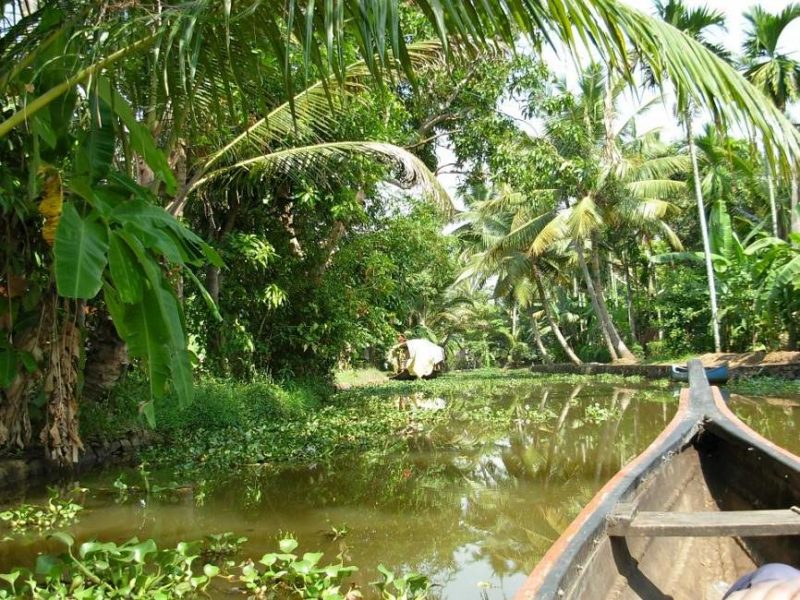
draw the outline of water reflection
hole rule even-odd
[[[363,454],[340,457],[329,464],[242,468],[241,472],[219,475],[146,498],[141,491],[129,490],[125,499],[112,484],[121,474],[114,470],[80,482],[90,488],[85,515],[70,531],[81,540],[92,537],[121,541],[133,536],[155,538],[161,545],[230,530],[249,538],[244,552],[257,557],[271,548],[280,532],[296,533],[304,550],[324,550],[331,558],[342,550],[359,567],[361,583],[375,580],[378,561],[395,570],[417,570],[432,575],[443,599],[481,598],[478,583],[486,582],[488,598],[510,598],[541,555],[591,496],[620,466],[638,454],[665,427],[676,405],[669,392],[645,388],[554,384],[535,386],[523,380],[514,386],[480,385],[447,397],[417,397],[411,410],[438,410],[448,417],[430,430],[410,428],[407,451],[391,455]],[[30,563],[47,543],[19,541],[0,545],[0,561],[4,565]],[[162,486],[170,480],[167,473],[154,477]],[[137,473],[123,472],[126,481],[136,482]],[[344,538],[335,533],[346,528]]]
[[[729,404],[733,412],[742,420],[759,433],[780,446],[800,456],[800,397],[790,397],[782,398],[749,396],[738,394],[730,394]]]

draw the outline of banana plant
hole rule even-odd
[[[735,231],[724,200],[716,200],[709,217],[710,232],[711,260],[719,283],[722,297],[726,299],[725,308],[720,311],[720,319],[728,338],[728,344],[745,348],[761,343],[772,343],[769,339],[759,341],[756,336],[760,330],[777,338],[784,326],[789,330],[790,337],[796,340],[798,331],[794,325],[800,308],[796,293],[800,288],[800,250],[794,245],[800,240],[800,236],[791,234],[788,241],[763,234],[763,223],[753,227],[741,240]],[[702,264],[705,256],[702,252],[663,253],[650,258],[656,264],[670,264],[678,262]],[[784,324],[776,328],[775,323]]]
[[[97,108],[104,113],[106,121],[102,124],[98,122],[87,133],[98,138],[97,144],[78,146],[74,158],[75,169],[64,173],[64,199],[54,245],[54,275],[58,294],[65,298],[91,300],[101,293],[120,336],[128,344],[130,353],[144,362],[149,379],[152,398],[164,397],[171,386],[180,401],[186,402],[191,398],[192,376],[191,360],[187,345],[182,308],[176,295],[174,283],[177,277],[183,276],[196,283],[201,294],[208,296],[191,269],[209,262],[221,267],[221,259],[209,245],[160,207],[155,194],[112,166],[110,153],[97,153],[96,148],[113,148],[124,121],[111,114],[112,102],[117,115],[128,115],[130,109],[120,97],[103,99],[110,86],[98,91]],[[143,406],[146,417],[153,422],[152,401]]]
[[[749,245],[744,251],[747,256],[756,259],[755,271],[761,283],[759,299],[759,307],[766,312],[768,317],[776,317],[779,322],[785,324],[788,330],[790,348],[796,348],[800,337],[800,331],[797,325],[800,318],[800,234],[792,233],[786,241],[772,236],[760,238]]]
[[[197,282],[191,269],[207,262],[219,265],[222,261],[212,248],[159,206],[156,189],[174,192],[177,184],[166,157],[157,147],[150,130],[139,122],[134,109],[105,76],[99,75],[73,92],[62,95],[28,118],[28,135],[17,135],[5,141],[1,151],[6,165],[0,174],[10,185],[4,188],[2,208],[7,228],[26,232],[26,237],[10,236],[4,246],[7,281],[19,281],[20,293],[12,294],[6,285],[3,316],[8,332],[0,344],[0,377],[5,396],[0,418],[5,427],[0,444],[24,446],[31,440],[28,394],[36,379],[42,379],[46,402],[44,427],[40,437],[54,462],[75,463],[82,445],[77,428],[78,400],[80,396],[84,323],[100,301],[108,307],[119,335],[127,343],[131,354],[142,361],[150,380],[151,399],[142,405],[143,414],[153,422],[153,400],[173,392],[182,403],[190,399],[192,387],[191,355],[188,350],[182,309],[174,288],[178,277]],[[58,80],[71,65],[68,32],[60,30],[12,84],[22,84],[34,71],[39,81]],[[155,178],[151,189],[139,184],[126,169],[134,160],[147,166]],[[199,293],[207,298],[207,292],[198,284]]]

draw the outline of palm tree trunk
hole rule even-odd
[[[609,260],[607,263],[609,281],[611,285],[611,298],[615,308],[619,306],[619,296],[617,283],[617,279],[615,275],[612,263]]]
[[[647,278],[647,291],[646,296],[649,302],[655,303],[656,309],[657,331],[657,341],[663,341],[664,335],[662,312],[660,307],[660,303],[656,303],[657,297],[658,283],[657,272],[656,268],[652,265],[651,260],[652,255],[650,241],[648,240],[644,247],[647,267],[646,266]]]
[[[512,324],[512,328],[511,333],[513,338],[515,342],[517,338],[518,318],[518,306],[515,300],[512,305],[511,316]]]
[[[544,310],[548,322],[558,342],[573,364],[580,365],[582,362],[563,335],[553,314],[548,295],[541,279],[541,275],[534,264],[532,270],[533,276]]]
[[[537,348],[541,356],[543,363],[548,364],[552,363],[552,360],[544,344],[539,330],[539,326],[536,318],[532,315],[531,319],[532,321],[532,330]]]
[[[715,280],[703,200],[699,168],[693,138],[690,112],[687,108],[684,114],[684,119],[686,124],[687,140],[693,172],[695,193],[699,216],[700,226],[704,252],[710,300],[712,326],[715,348],[715,352],[721,352],[721,344]]]
[[[603,313],[600,307],[595,287],[585,259],[581,241],[576,240],[574,244],[576,251],[580,268],[582,272],[589,297],[594,311],[599,323],[602,336],[610,354],[612,360],[616,360],[619,358],[613,342]]]
[[[619,333],[610,314],[605,298],[605,291],[602,282],[598,250],[599,244],[596,239],[596,234],[592,233],[592,260],[593,284],[598,306],[602,314],[602,318],[618,359],[623,358],[627,360],[636,360],[635,356],[627,347]]]
[[[764,155],[765,171],[771,214],[773,237],[780,237],[779,231],[778,215],[775,194],[775,188],[771,170],[767,160],[766,151]]]
[[[631,330],[631,336],[634,341],[638,340],[635,318],[635,315],[633,307],[633,298],[630,271],[630,266],[625,257],[625,253],[623,253],[623,262],[626,291],[626,305],[630,330]]]
[[[610,314],[605,298],[605,293],[600,273],[599,254],[597,250],[600,244],[596,242],[596,234],[592,234],[592,247],[593,251],[592,260],[592,266],[594,277],[594,285],[599,306],[602,312],[611,341],[619,358],[623,358],[627,360],[636,360],[635,356],[627,347],[619,333]]]
[[[793,166],[792,170],[791,181],[790,210],[791,233],[800,234],[800,213],[798,213],[798,204],[800,204],[800,175],[798,175],[797,168]]]

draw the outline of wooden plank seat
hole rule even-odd
[[[618,509],[607,518],[607,532],[609,536],[624,537],[721,537],[725,536],[752,537],[800,535],[800,508],[795,506],[788,509],[770,510],[755,510],[700,512],[670,512],[648,511],[637,512],[629,505],[620,504]]]

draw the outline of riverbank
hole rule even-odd
[[[732,368],[739,368],[743,367],[752,368],[791,366],[789,365],[800,366],[800,351],[775,351],[771,352],[760,351],[756,352],[736,353],[707,353],[694,357],[700,360],[706,366],[714,366],[726,363]],[[667,365],[678,362],[686,361],[672,360],[674,361],[661,361],[657,364]]]
[[[543,373],[525,369],[487,369],[447,373],[436,379],[424,381],[393,381],[377,369],[357,370],[337,374],[335,381],[338,391],[326,383],[306,382],[279,385],[269,380],[242,382],[206,377],[197,380],[193,402],[183,407],[173,400],[156,405],[156,429],[149,429],[139,412],[139,403],[149,396],[145,379],[132,377],[118,386],[107,398],[81,406],[81,431],[87,449],[76,468],[80,472],[95,466],[135,460],[143,450],[145,459],[156,466],[188,473],[206,468],[225,469],[237,466],[323,460],[336,454],[365,451],[383,453],[407,444],[408,437],[434,428],[454,411],[472,410],[468,418],[482,420],[487,427],[505,427],[508,419],[501,411],[481,412],[485,399],[521,385],[564,384],[609,384],[627,387],[645,385],[665,390],[673,384],[665,378],[650,379],[650,374],[665,365],[585,365],[578,369],[571,365],[550,365],[551,372]],[[40,453],[34,452],[0,459],[0,487],[11,488],[29,479],[58,476]],[[800,397],[800,381],[769,377],[735,378],[727,387],[735,393],[777,397],[784,396]],[[426,410],[445,400],[465,396],[472,400],[459,401],[443,410]],[[528,418],[545,419],[546,415],[531,412]],[[436,440],[447,447],[447,440]]]
[[[800,379],[800,352],[777,352],[768,354],[764,353],[746,353],[742,354],[724,353],[715,353],[705,354],[698,357],[706,367],[728,363],[733,382],[758,378],[768,378],[776,380],[791,381]],[[536,364],[529,367],[532,372],[544,374],[569,374],[592,375],[604,374],[625,377],[635,376],[654,380],[670,378],[672,364],[684,364],[685,360],[673,360],[675,361],[652,363],[586,363],[579,365],[568,363],[546,364]]]
[[[196,382],[193,399],[188,405],[181,405],[176,398],[168,398],[156,403],[156,423],[154,429],[146,422],[141,412],[141,404],[150,397],[148,384],[142,375],[134,373],[121,382],[104,397],[85,401],[80,406],[80,431],[84,447],[76,464],[66,469],[48,461],[42,448],[33,446],[22,452],[11,451],[0,457],[0,490],[17,493],[23,486],[43,480],[57,480],[101,466],[140,461],[139,453],[145,448],[167,446],[186,432],[213,430],[228,428],[246,430],[254,423],[296,418],[311,413],[323,405],[335,390],[325,382],[297,382],[281,385],[267,379],[245,382],[201,376]]]

